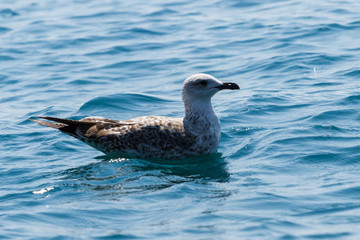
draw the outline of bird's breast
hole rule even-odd
[[[207,118],[203,118],[200,116],[195,116],[184,120],[184,126],[187,132],[191,133],[191,134],[196,136],[196,142],[194,148],[201,154],[206,153],[210,153],[215,152],[219,144],[221,132],[220,123],[216,116],[211,119]]]

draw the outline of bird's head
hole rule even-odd
[[[241,88],[235,83],[229,82],[222,82],[210,75],[206,74],[196,74],[187,78],[184,82],[182,93],[182,97],[184,102],[200,100],[209,101],[211,97],[221,90],[228,89],[233,90],[237,90]]]

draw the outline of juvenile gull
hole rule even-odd
[[[185,108],[185,118],[173,118],[162,116],[145,116],[123,121],[113,120],[101,117],[87,117],[78,121],[74,120],[51,117],[38,117],[51,121],[36,120],[32,120],[41,125],[58,129],[62,132],[74,137],[103,152],[108,155],[114,156],[148,158],[161,158],[165,159],[178,158],[211,153],[215,152],[219,144],[221,131],[219,120],[211,104],[211,97],[219,91],[225,89],[240,89],[237,84],[229,82],[222,82],[210,75],[206,74],[195,74],[185,80],[182,89],[182,98]]]

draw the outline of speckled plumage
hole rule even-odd
[[[225,89],[240,89],[235,83],[223,83],[211,76],[206,74],[197,74],[189,77],[185,80],[182,92],[183,101],[185,106],[185,118],[171,118],[163,116],[148,116],[140,117],[124,121],[119,121],[98,117],[88,117],[78,121],[51,117],[39,117],[53,122],[38,120],[32,120],[39,124],[57,129],[82,141],[106,154],[127,157],[152,158],[178,158],[215,152],[218,146],[220,139],[220,122],[213,109],[211,103],[211,97],[220,90]]]

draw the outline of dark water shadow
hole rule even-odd
[[[99,156],[95,158],[101,161],[90,164],[64,170],[56,174],[60,179],[60,184],[65,187],[76,188],[81,191],[100,191],[104,194],[127,194],[139,192],[151,192],[167,188],[178,184],[190,182],[199,184],[224,183],[229,181],[230,175],[227,170],[227,164],[224,157],[219,153],[208,155],[176,160],[171,160],[151,159],[153,160],[111,158],[107,156]]]
[[[153,169],[164,170],[169,174],[183,177],[196,180],[200,180],[205,182],[209,181],[214,182],[228,182],[230,177],[229,173],[227,171],[225,158],[223,157],[221,153],[215,153],[213,154],[203,155],[199,156],[181,159],[169,160],[159,159],[139,160],[146,163],[146,166],[144,166],[143,170]]]

